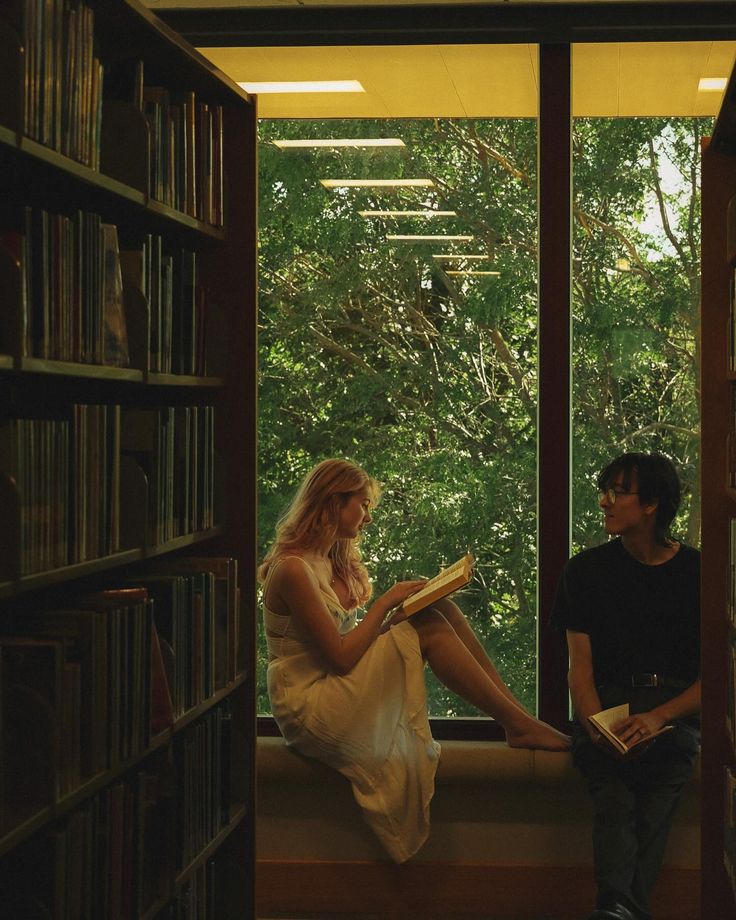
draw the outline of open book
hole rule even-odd
[[[629,704],[625,703],[599,712],[589,717],[590,722],[620,754],[624,755],[641,744],[649,741],[653,738],[674,728],[671,724],[665,726],[653,734],[647,735],[636,741],[626,744],[613,732],[613,727],[618,725],[629,717]]]
[[[445,597],[469,583],[472,577],[474,557],[469,553],[450,566],[441,570],[438,575],[429,580],[422,588],[403,602],[402,609],[409,616],[427,607],[437,600]]]

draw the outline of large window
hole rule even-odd
[[[699,141],[709,130],[723,94],[698,83],[731,73],[735,43],[706,42],[580,44],[572,47],[572,296],[567,304],[567,231],[567,130],[549,131],[550,123],[567,124],[567,46],[521,45],[204,49],[235,80],[298,80],[362,74],[368,91],[347,109],[333,93],[306,104],[289,95],[263,96],[261,105],[260,544],[268,545],[275,520],[304,472],[323,456],[345,455],[363,464],[385,484],[384,499],[363,547],[379,591],[412,573],[428,574],[469,548],[479,557],[478,578],[462,602],[515,693],[550,719],[564,719],[566,693],[564,653],[542,624],[567,547],[568,503],[572,508],[570,552],[602,540],[593,478],[599,467],[624,449],[664,450],[679,466],[688,493],[678,525],[680,536],[697,544],[699,531],[698,468]],[[400,138],[405,147],[282,150],[274,139]],[[319,179],[395,177],[432,179],[433,185],[411,190],[326,189]],[[476,715],[432,682],[429,705],[433,716]],[[472,237],[441,242],[389,238],[430,233]],[[430,217],[362,212],[431,210],[454,212]],[[572,478],[567,481],[568,413],[572,423]],[[544,103],[537,163],[537,95]],[[537,252],[537,205],[542,218],[544,252]],[[267,710],[262,651],[260,707]],[[546,539],[535,546],[537,522]],[[567,363],[571,318],[572,368]],[[543,611],[537,611],[537,571]]]
[[[259,533],[264,549],[273,534],[275,519],[306,470],[326,456],[346,456],[362,464],[385,485],[383,499],[364,540],[364,553],[378,593],[412,574],[428,575],[470,549],[478,558],[477,579],[461,598],[462,606],[515,693],[531,708],[535,707],[536,569],[536,123],[534,119],[364,121],[269,121],[261,124],[260,347],[260,434],[261,503]],[[279,149],[275,139],[378,138],[402,140],[401,147]],[[421,178],[433,184],[417,188],[325,189],[319,179]],[[427,675],[431,716],[474,716],[478,713]]]

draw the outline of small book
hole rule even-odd
[[[625,703],[599,712],[588,717],[590,722],[620,754],[627,755],[631,750],[661,734],[671,730],[675,727],[670,724],[663,727],[658,731],[628,744],[624,743],[613,730],[613,727],[618,725],[629,717],[629,704]]]
[[[429,606],[435,601],[447,596],[469,583],[473,573],[474,556],[469,553],[450,566],[441,570],[438,575],[429,580],[422,588],[403,602],[402,609],[408,617]]]

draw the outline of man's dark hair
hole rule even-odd
[[[658,542],[663,545],[667,545],[670,534],[670,526],[679,508],[681,496],[681,486],[678,474],[672,461],[661,453],[649,453],[629,452],[621,455],[615,459],[602,470],[597,479],[597,486],[602,492],[612,487],[618,477],[622,474],[622,484],[627,490],[631,488],[632,474],[636,474],[640,505],[658,501],[655,523],[655,535]]]

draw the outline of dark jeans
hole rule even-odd
[[[594,807],[593,842],[599,909],[621,902],[643,920],[649,918],[649,898],[662,862],[675,808],[684,787],[692,775],[695,757],[699,748],[699,733],[694,723],[678,723],[674,730],[656,739],[641,755],[628,759],[618,759],[593,745],[586,731],[576,723],[573,739],[573,760],[587,780]],[[606,708],[628,701],[632,713],[651,709],[682,691],[651,688],[624,691],[599,687],[602,705]]]

